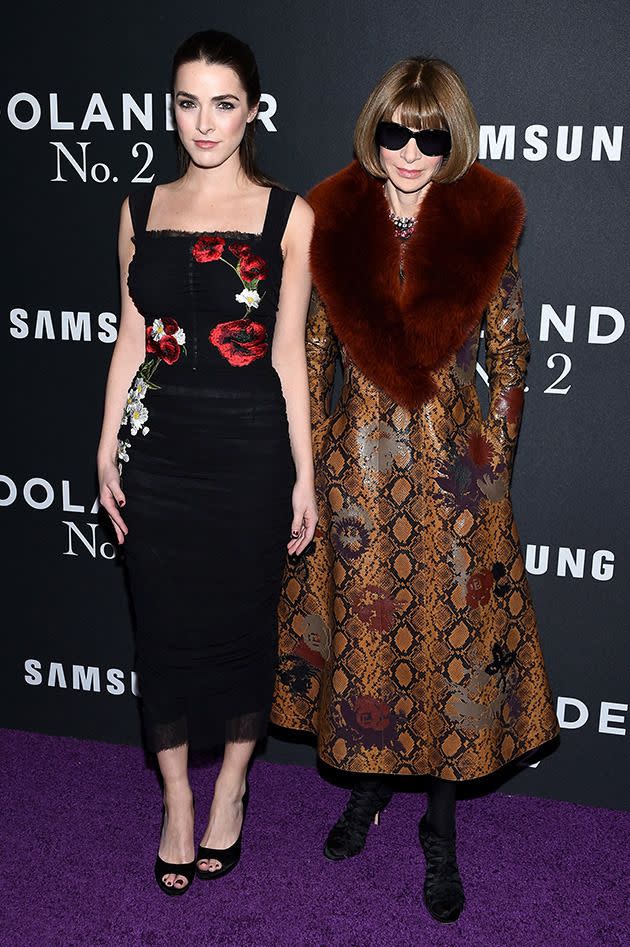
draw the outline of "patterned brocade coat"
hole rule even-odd
[[[510,499],[511,466],[519,428],[529,344],[523,321],[521,285],[514,248],[524,218],[520,197],[513,184],[477,164],[456,184],[433,184],[423,203],[416,231],[403,248],[391,232],[382,188],[355,163],[316,188],[311,197],[317,219],[311,259],[316,287],[308,319],[307,343],[320,519],[313,546],[287,567],[279,609],[280,657],[272,721],[282,726],[316,732],[321,760],[346,771],[398,774],[430,774],[454,781],[484,776],[554,737],[557,727]],[[483,420],[474,383],[480,331],[484,316],[491,409]],[[328,413],[337,357],[343,364],[343,389],[333,413]]]

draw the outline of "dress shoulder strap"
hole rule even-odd
[[[154,184],[148,187],[138,188],[129,194],[129,205],[134,234],[135,238],[141,236],[145,233],[151,206],[156,187]]]
[[[269,198],[269,202],[262,236],[266,239],[279,244],[282,240],[289,216],[297,195],[295,192],[288,191],[273,185]]]

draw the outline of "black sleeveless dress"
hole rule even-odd
[[[146,356],[131,385],[119,435],[119,460],[127,502],[123,514],[129,528],[124,548],[136,623],[136,657],[147,745],[153,752],[187,743],[194,747],[217,745],[225,741],[256,739],[266,733],[277,655],[277,605],[292,517],[291,494],[294,479],[285,404],[278,376],[270,362],[283,262],[280,244],[295,195],[272,187],[262,234],[146,231],[154,187],[130,195],[135,249],[127,280],[131,297],[146,323]]]

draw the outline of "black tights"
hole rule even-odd
[[[431,829],[438,835],[448,837],[454,834],[455,830],[456,796],[456,783],[435,777],[429,775],[428,780],[427,798],[428,802],[427,811],[427,820]]]
[[[456,782],[428,776],[427,781],[427,820],[432,830],[439,836],[448,837],[454,835],[456,823]],[[395,790],[395,785],[391,780],[375,774],[364,774],[355,778],[353,784],[355,788],[361,792],[369,792],[379,786],[388,786]]]

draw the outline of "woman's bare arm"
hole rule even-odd
[[[128,268],[134,253],[132,222],[127,198],[121,210],[118,246],[120,269],[121,314],[118,334],[111,360],[106,387],[103,422],[97,456],[100,496],[100,502],[107,512],[114,526],[118,542],[123,543],[127,528],[118,509],[124,505],[126,499],[121,489],[117,458],[117,435],[126,402],[127,393],[133,378],[143,360],[145,352],[145,333],[144,320],[131,300],[127,285]]]
[[[272,363],[280,378],[286,403],[292,452],[296,469],[296,481],[293,493],[293,507],[292,538],[288,545],[289,554],[298,554],[312,541],[317,520],[312,453],[309,392],[305,348],[305,324],[311,289],[311,280],[309,266],[309,250],[313,224],[313,212],[304,200],[297,197],[291,212],[283,240],[284,264],[281,292],[272,352]]]

